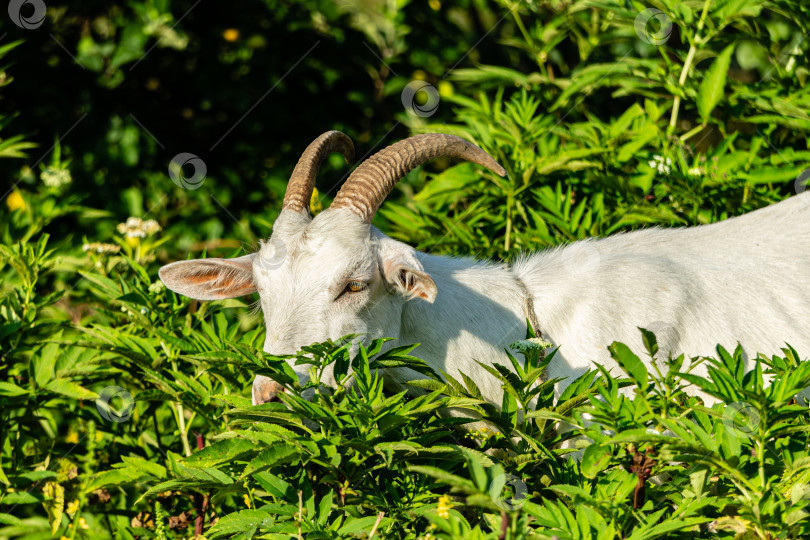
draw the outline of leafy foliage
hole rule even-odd
[[[260,7],[227,10],[204,3],[153,0],[122,3],[49,3],[46,25],[34,32],[5,23],[0,76],[0,166],[11,181],[0,224],[0,538],[327,538],[803,538],[810,537],[808,409],[796,395],[810,384],[810,365],[790,346],[745,373],[741,351],[718,348],[715,358],[662,357],[654,334],[642,328],[644,352],[614,342],[609,349],[622,373],[594,369],[575,380],[558,396],[543,370],[556,357],[529,332],[488,371],[504,388],[501,403],[487,403],[471,377],[434,373],[401,344],[379,340],[364,348],[352,338],[307,346],[293,357],[310,368],[310,381],[301,385],[285,359],[264,354],[261,321],[242,300],[200,303],[169,293],[157,279],[157,265],[193,253],[238,254],[268,231],[294,161],[313,136],[332,127],[349,132],[362,155],[409,132],[440,131],[466,136],[492,153],[510,172],[503,180],[468,165],[442,162],[408,175],[375,220],[384,231],[428,251],[511,258],[522,252],[642,226],[705,224],[743,213],[803,190],[808,158],[808,6],[790,1],[520,2],[262,2]],[[165,174],[171,156],[190,149],[202,154],[211,175],[200,190],[181,190]],[[421,117],[402,109],[401,91],[411,79],[434,84],[442,102],[433,116]],[[250,383],[258,373],[286,386],[280,402],[251,406]],[[385,372],[402,366],[421,376],[402,387],[384,388]],[[317,384],[326,366],[334,367],[336,389]],[[23,167],[19,159],[35,147],[50,149]],[[696,387],[716,400],[708,404],[687,393]],[[340,159],[324,165],[334,182]]]

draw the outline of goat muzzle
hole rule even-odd
[[[256,375],[252,388],[252,399],[253,405],[258,405],[271,402],[279,401],[278,394],[284,392],[284,387],[275,381],[265,376],[260,375]]]

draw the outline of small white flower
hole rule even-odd
[[[83,244],[82,249],[85,252],[89,252],[91,251],[100,254],[111,254],[118,253],[121,249],[119,245],[94,242],[90,243]]]
[[[148,235],[152,235],[158,232],[162,229],[161,228],[158,223],[154,220],[150,219],[142,223],[141,230]]]
[[[665,158],[659,155],[654,155],[652,161],[651,159],[648,163],[649,166],[657,170],[659,174],[669,174],[671,170],[672,161],[669,157]]]
[[[46,186],[53,188],[58,188],[64,185],[71,183],[72,179],[70,171],[66,169],[62,169],[48,166],[40,175],[41,179]]]
[[[161,229],[160,225],[154,220],[142,220],[141,218],[133,217],[129,217],[125,223],[120,223],[117,227],[117,231],[121,234],[126,236],[129,238],[145,238],[159,232]]]
[[[165,289],[165,286],[162,281],[157,281],[149,285],[149,292],[156,294],[160,292]]]
[[[554,346],[549,342],[544,340],[541,338],[536,337],[514,342],[509,345],[510,348],[523,352],[531,350],[543,350]]]

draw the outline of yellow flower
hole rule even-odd
[[[313,215],[323,210],[323,206],[319,199],[319,193],[317,189],[313,187],[313,189],[310,201],[310,210]]]
[[[449,519],[449,511],[452,507],[452,501],[449,495],[443,495],[438,499],[437,510],[437,515],[445,519]]]
[[[66,512],[71,516],[72,516],[77,512],[79,508],[79,504],[80,504],[78,499],[77,499],[68,503],[67,507],[66,508]]]
[[[78,437],[78,433],[72,430],[70,431],[69,431],[65,438],[65,442],[67,443],[71,443],[73,444],[78,443],[79,438]]]
[[[230,42],[234,42],[239,39],[240,34],[237,29],[230,28],[223,31],[223,37],[226,41]]]
[[[243,496],[245,504],[248,507],[246,508],[251,508],[251,502],[250,498],[248,494],[244,494]]]
[[[438,0],[429,0],[429,5],[432,10],[437,11],[441,8],[441,2]]]
[[[20,192],[15,190],[7,197],[6,202],[7,206],[11,211],[20,210],[25,210],[26,206],[25,202]]]
[[[80,517],[79,520],[79,528],[86,530],[89,529],[89,526],[86,521],[84,517]]]
[[[454,88],[452,84],[448,81],[442,81],[438,83],[438,90],[441,97],[446,97],[454,95]]]

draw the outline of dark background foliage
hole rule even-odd
[[[166,208],[207,226],[208,240],[234,230],[220,207],[204,197],[176,200],[175,187],[165,173],[171,159],[180,152],[192,152],[205,160],[214,197],[238,216],[254,214],[273,218],[296,157],[314,137],[329,129],[341,129],[357,141],[359,156],[408,135],[407,128],[395,120],[403,111],[398,92],[417,70],[439,76],[459,62],[481,59],[494,62],[506,59],[496,44],[498,29],[471,51],[472,45],[483,36],[496,15],[486,3],[463,2],[452,9],[461,21],[456,23],[417,3],[391,15],[373,13],[383,5],[359,6],[360,15],[329,2],[246,2],[234,5],[211,2],[157,2],[48,2],[48,21],[36,31],[26,31],[4,21],[5,41],[24,39],[11,58],[8,73],[17,80],[5,90],[0,107],[6,116],[17,115],[12,127],[43,150],[52,146],[55,138],[71,130],[64,143],[63,157],[72,158],[73,194],[82,195],[82,203],[123,217]],[[383,39],[383,51],[351,19],[364,16],[388,19],[394,38]],[[346,170],[324,174],[322,189],[330,193]],[[18,162],[4,161],[2,172],[8,178],[19,177]],[[160,173],[160,181],[146,177]],[[219,217],[222,227],[210,224]],[[450,119],[449,109],[439,112]]]
[[[340,343],[315,344],[298,355],[312,354],[316,373],[332,362],[343,377],[350,363],[358,375],[352,391],[321,389],[309,403],[289,379],[287,363],[261,353],[264,330],[248,299],[195,302],[167,291],[156,277],[160,264],[192,256],[229,256],[249,250],[269,234],[296,159],[314,137],[333,128],[352,136],[359,159],[408,135],[431,131],[458,134],[481,145],[508,169],[503,179],[470,165],[439,158],[403,178],[374,220],[380,229],[425,251],[511,260],[520,253],[639,227],[696,225],[726,219],[804,192],[808,173],[810,7],[787,0],[649,1],[588,0],[419,2],[376,0],[215,2],[211,0],[47,1],[43,25],[25,31],[0,12],[0,172],[6,179],[0,197],[0,538],[183,538],[204,533],[206,537],[575,538],[807,538],[809,534],[810,455],[806,409],[792,399],[810,381],[805,352],[788,349],[744,374],[741,350],[717,349],[717,360],[661,357],[653,334],[644,332],[644,352],[605,342],[624,373],[586,373],[555,398],[551,382],[540,382],[545,358],[536,342],[525,341],[490,372],[505,388],[502,404],[482,403],[475,380],[424,380],[413,385],[432,392],[419,398],[385,392],[375,370],[389,365],[421,366],[405,349],[354,356]],[[183,189],[170,179],[169,162],[184,151],[199,156],[208,170],[200,189]],[[333,155],[322,169],[312,211],[325,207],[351,167]],[[261,372],[287,384],[286,403],[250,406],[250,383]],[[439,106],[420,117],[402,93],[412,83],[433,85]],[[463,431],[437,411],[451,405],[485,417],[492,429]],[[688,381],[719,401],[710,407],[682,391]],[[709,378],[683,376],[693,360],[712,364]],[[560,441],[576,435],[581,459],[568,459]],[[558,420],[581,426],[565,435],[553,429]],[[630,385],[635,400],[617,393],[620,385]],[[668,474],[664,483],[650,483],[651,474]],[[762,369],[776,382],[764,390]],[[659,359],[648,373],[641,358]]]

